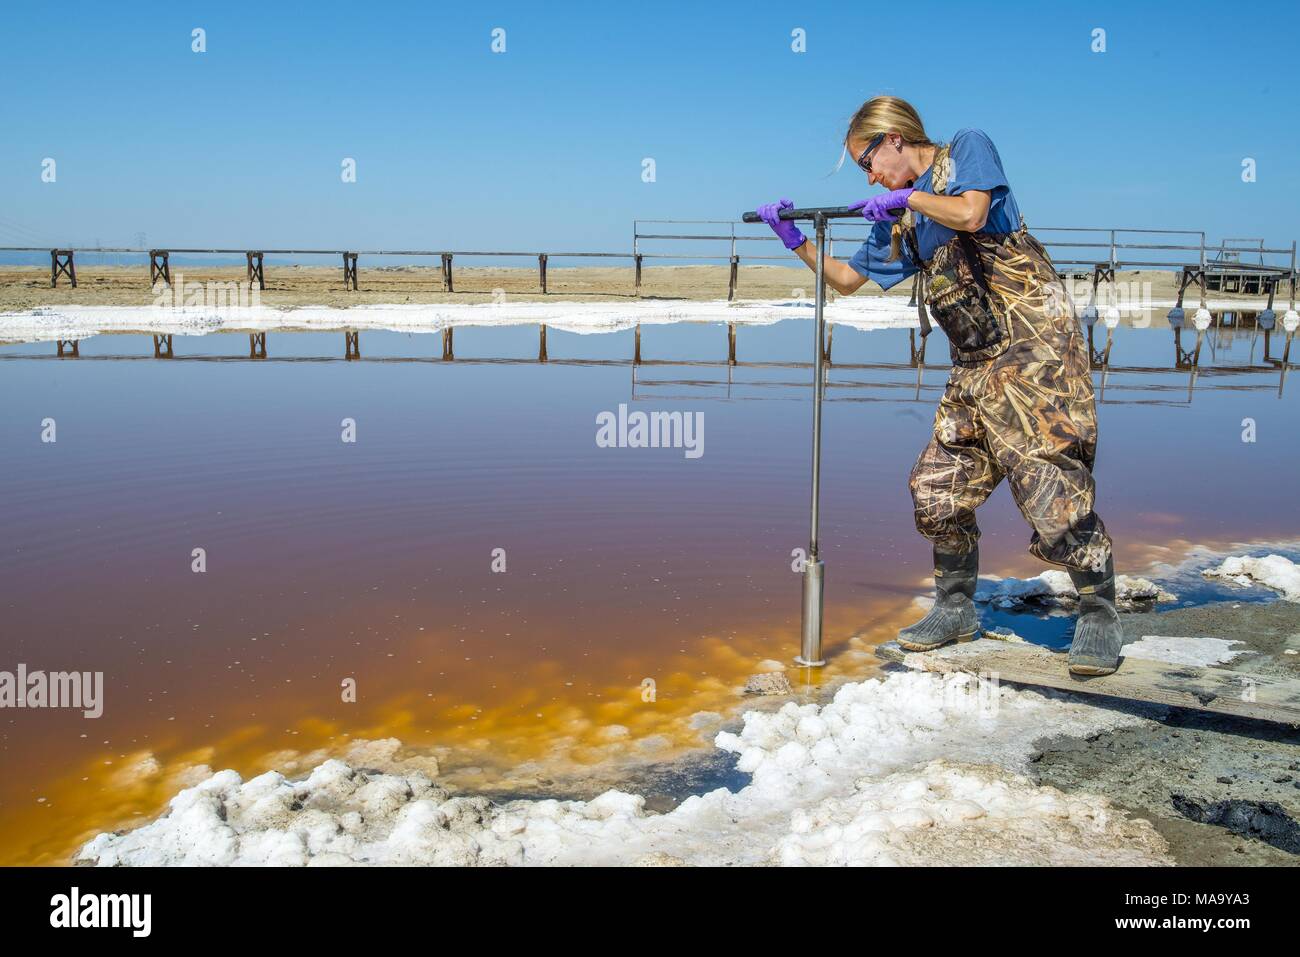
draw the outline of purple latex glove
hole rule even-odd
[[[792,201],[788,199],[782,199],[777,203],[771,203],[759,206],[756,211],[759,217],[766,222],[783,242],[787,249],[794,250],[805,242],[806,238],[798,228],[794,221],[782,220],[778,219],[780,210],[794,208]]]
[[[864,217],[870,221],[881,221],[892,222],[896,221],[900,212],[907,207],[908,198],[915,191],[911,188],[905,188],[877,195],[870,198],[850,205],[848,209],[860,209]]]

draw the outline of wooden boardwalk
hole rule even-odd
[[[879,658],[922,671],[997,676],[997,680],[1027,685],[1193,709],[1284,724],[1300,729],[1300,680],[1135,658],[1124,658],[1118,671],[1112,675],[1086,678],[1069,675],[1065,655],[1031,643],[984,638],[923,653],[908,653],[891,641],[875,649]]]

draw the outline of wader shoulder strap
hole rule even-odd
[[[936,194],[945,194],[952,175],[951,144],[945,144],[937,149],[932,165],[932,191]],[[956,234],[971,268],[975,281],[986,294],[988,289],[979,252],[972,238],[971,233],[958,231]]]
[[[987,294],[988,288],[985,278],[982,261],[977,247],[970,232],[957,232],[956,234],[965,254],[975,281],[980,288]]]
[[[906,241],[919,278],[916,295],[918,315],[922,338],[928,336],[932,328],[926,308],[927,277],[926,272],[928,265],[921,256],[915,232],[915,216],[909,208],[901,215],[898,227]],[[942,195],[946,190],[951,174],[950,146],[946,144],[938,148],[932,163],[931,192]],[[973,242],[967,250],[978,272],[977,277],[983,287],[983,276],[977,255],[971,255],[973,248]],[[969,236],[964,236],[965,241],[970,243]]]
[[[916,300],[921,333],[923,338],[929,335],[932,329],[926,308],[926,265],[921,258],[915,232],[914,217],[911,210],[907,210],[900,218],[902,222],[901,231],[907,243],[910,255],[917,268],[917,277]]]
[[[950,144],[945,144],[937,149],[932,165],[931,192],[938,194],[945,194],[947,186],[951,178],[951,167]]]

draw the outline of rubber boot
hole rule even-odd
[[[922,652],[938,648],[950,642],[971,640],[979,636],[979,616],[973,601],[978,575],[978,548],[968,553],[956,554],[934,551],[936,600],[932,607],[920,621],[901,630],[898,635],[898,644],[907,651]]]
[[[1078,619],[1068,658],[1068,670],[1074,675],[1097,676],[1110,674],[1117,671],[1124,635],[1115,603],[1115,587],[1112,558],[1108,558],[1105,569],[1100,572],[1069,570],[1070,577],[1079,594]]]

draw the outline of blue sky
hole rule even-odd
[[[1031,225],[1153,226],[1204,229],[1214,238],[1247,235],[1287,246],[1300,232],[1300,140],[1293,63],[1300,23],[1295,4],[1099,3],[904,4],[822,3],[479,4],[318,2],[307,4],[9,4],[0,38],[7,87],[0,103],[0,244],[127,243],[140,231],[155,245],[629,250],[633,218],[727,218],[783,195],[805,205],[849,203],[875,192],[851,164],[831,176],[848,116],[869,96],[887,91],[914,101],[934,139],[973,125],[992,135]],[[357,183],[340,182],[342,158],[357,160]],[[41,183],[43,158],[57,159],[57,183]],[[807,53],[791,52],[791,30],[806,29]],[[207,53],[190,51],[194,27],[206,29]],[[1244,157],[1256,160],[1257,182],[1241,182]],[[506,30],[506,53],[489,49],[495,27]],[[1106,53],[1089,49],[1097,26],[1106,30]],[[644,157],[656,162],[656,182],[641,181]]]

